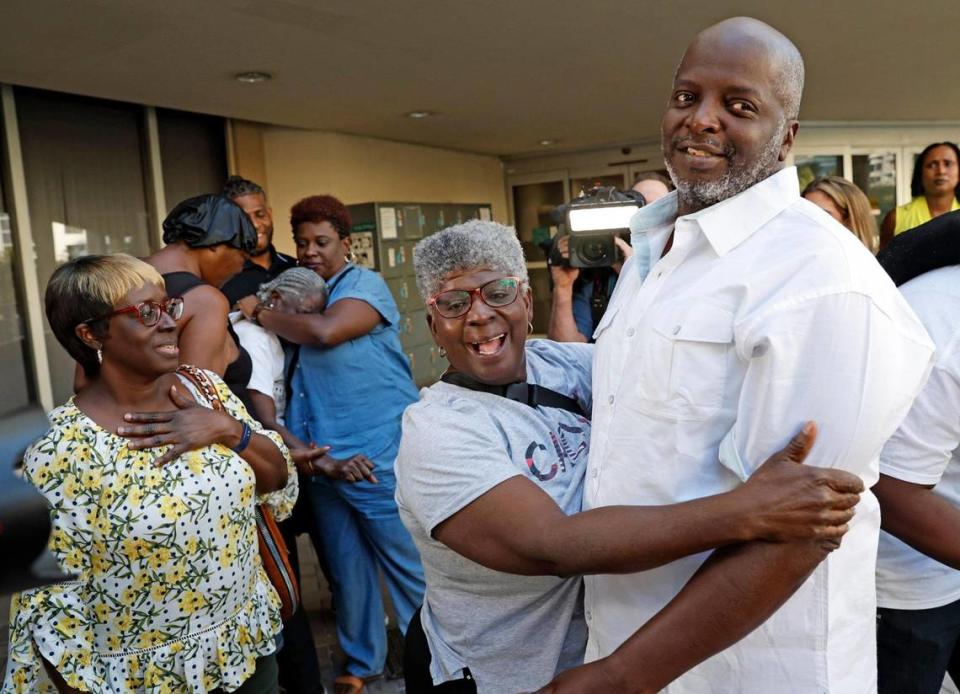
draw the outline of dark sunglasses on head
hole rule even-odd
[[[178,321],[182,316],[184,303],[181,297],[167,299],[166,302],[146,301],[117,309],[101,316],[83,321],[86,323],[109,318],[113,316],[128,313],[134,313],[143,326],[150,327],[156,325],[165,311],[174,321]]]
[[[474,298],[479,296],[483,303],[492,308],[498,308],[510,305],[518,298],[522,281],[516,277],[505,277],[493,280],[471,290],[449,290],[441,292],[428,299],[427,305],[433,306],[442,317],[449,318],[457,318],[467,313],[472,306]]]

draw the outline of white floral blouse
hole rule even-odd
[[[25,459],[25,475],[50,502],[53,527],[49,547],[66,571],[77,575],[76,580],[19,593],[12,602],[7,670],[1,692],[56,692],[42,665],[41,655],[76,689],[97,693],[144,692],[205,692],[215,688],[235,689],[254,672],[256,658],[274,652],[273,636],[280,631],[279,600],[260,563],[255,522],[255,477],[249,465],[225,446],[216,445],[184,455],[160,468],[151,463],[163,450],[130,451],[124,439],[100,427],[78,409],[72,399],[50,413],[52,428],[30,448]],[[274,432],[264,431],[217,376],[209,372],[227,412],[273,440],[284,453],[290,472],[286,488],[261,498],[279,519],[289,515],[297,498],[297,477],[283,441]],[[202,403],[192,383],[183,382]]]

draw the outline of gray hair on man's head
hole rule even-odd
[[[501,272],[527,282],[528,276],[522,247],[514,229],[492,221],[471,220],[447,228],[420,241],[414,248],[413,261],[418,290],[425,301],[437,293],[446,276],[454,272],[466,272],[483,269]]]
[[[274,292],[280,294],[283,299],[293,305],[299,307],[311,300],[322,307],[326,302],[328,291],[326,283],[316,272],[304,267],[294,267],[283,272],[274,279],[261,285],[257,293],[258,299],[262,302],[269,302]]]

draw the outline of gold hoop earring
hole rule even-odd
[[[533,333],[534,331],[534,327],[532,323],[532,321],[528,321],[527,325],[528,331],[528,335]]]
[[[447,354],[447,353],[444,347],[440,346],[438,349],[439,354],[442,358],[446,358]]]
[[[103,360],[102,351],[102,346],[99,346],[96,351],[98,363],[102,364]]]

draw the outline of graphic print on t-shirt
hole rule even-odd
[[[533,440],[526,449],[525,458],[526,465],[532,475],[542,482],[546,482],[552,480],[560,470],[566,473],[568,461],[571,468],[576,466],[579,459],[588,449],[587,439],[589,428],[589,421],[578,417],[579,421],[587,426],[570,426],[562,423],[558,423],[556,432],[550,431],[549,436],[557,459],[553,462],[541,460],[549,455],[547,445]],[[535,458],[539,451],[543,451],[539,465]],[[544,471],[549,465],[549,471]]]

